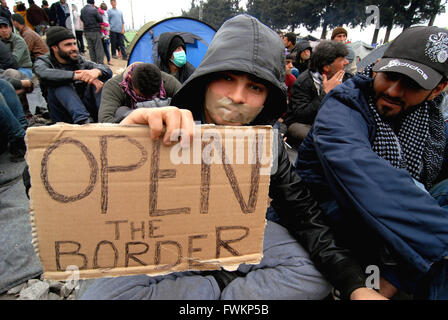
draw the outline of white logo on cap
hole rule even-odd
[[[443,32],[439,32],[438,34],[431,34],[427,43],[426,46],[425,54],[429,57],[431,61],[436,62],[443,63],[447,61],[448,57],[448,34]]]
[[[388,61],[390,62],[386,65],[380,68],[379,71],[384,71],[382,70],[388,69],[394,67],[406,67],[417,72],[418,73],[422,76],[424,80],[427,80],[428,79],[428,75],[421,69],[417,66],[411,64],[407,62],[403,62],[399,60],[395,59],[390,61]]]

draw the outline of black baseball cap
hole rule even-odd
[[[448,76],[448,30],[432,26],[417,26],[406,29],[395,39],[394,39],[385,52],[382,59],[371,69],[376,72],[396,72],[408,76],[426,90],[431,90],[435,88],[442,78]]]
[[[11,26],[11,24],[9,20],[4,17],[1,16],[0,19],[0,25],[6,25]]]

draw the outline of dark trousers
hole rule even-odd
[[[85,31],[84,33],[86,38],[89,52],[90,56],[90,60],[98,64],[104,64],[104,57],[105,55],[102,40],[101,33],[98,31]]]
[[[106,56],[107,62],[110,62],[111,58],[111,55],[109,50],[110,38],[108,39],[102,39],[103,44],[103,48]]]
[[[75,30],[77,42],[78,48],[80,53],[84,53],[85,51],[84,43],[83,38],[83,31],[81,30]]]
[[[9,140],[22,139],[25,135],[25,131],[28,125],[21,103],[14,89],[10,83],[4,80],[0,80],[0,145],[5,146]]]
[[[48,107],[51,119],[55,122],[78,123],[84,123],[90,116],[96,123],[98,119],[98,114],[101,98],[101,90],[98,94],[94,85],[83,85],[77,91],[73,85],[66,85],[64,86],[48,88]]]
[[[110,34],[111,41],[112,55],[115,56],[116,54],[116,50],[120,50],[120,51],[122,55],[123,59],[127,59],[126,48],[125,50],[124,39],[124,35],[121,33],[111,31]]]

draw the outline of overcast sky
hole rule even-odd
[[[132,29],[133,24],[136,30],[141,27],[144,23],[151,21],[158,21],[167,18],[181,15],[181,9],[188,10],[191,4],[191,0],[117,0],[117,6],[123,13],[127,30]],[[359,28],[353,29],[347,28],[348,32],[348,38],[352,41],[361,40],[369,43],[372,39],[375,27],[373,25],[362,30]],[[448,13],[436,17],[435,25],[442,27],[448,27]],[[70,3],[77,4],[79,11],[86,4],[86,0],[66,0]],[[300,28],[294,31],[302,36],[308,35],[310,33],[304,28]],[[395,28],[392,32],[391,39],[395,38],[401,31],[401,28]],[[381,29],[377,40],[381,41],[385,35],[385,29]],[[11,11],[16,0],[6,0]],[[319,39],[321,30],[316,30],[311,34]],[[245,6],[247,0],[241,0],[239,6]],[[110,8],[110,0],[105,0],[106,5]],[[35,4],[41,5],[41,0],[35,0]],[[95,4],[99,5],[103,0],[96,0]],[[46,0],[51,4],[58,1],[52,0]],[[28,0],[22,0],[26,5],[28,8]],[[329,30],[327,37],[331,36],[331,30]]]

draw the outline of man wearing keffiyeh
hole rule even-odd
[[[387,297],[393,297],[399,290],[419,299],[448,299],[448,200],[444,194],[448,194],[447,139],[448,130],[440,109],[442,92],[448,84],[448,31],[435,27],[413,27],[406,30],[392,42],[381,60],[330,92],[323,101],[313,126],[300,148],[296,166],[298,172],[309,185],[325,210],[343,244],[350,248],[365,267],[374,265],[379,267],[381,278],[379,291]]]
[[[134,109],[144,107],[155,107],[168,106],[176,91],[181,87],[181,83],[174,77],[160,70],[156,65],[148,63],[137,62],[132,64],[122,73],[112,78],[104,85],[103,89],[98,117],[100,122],[118,123]]]

